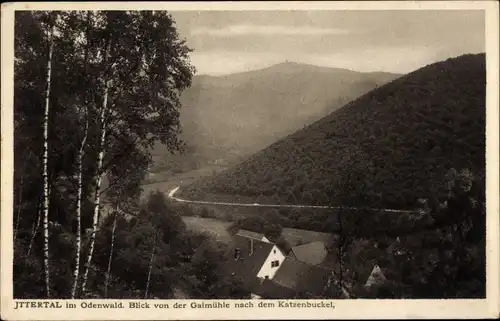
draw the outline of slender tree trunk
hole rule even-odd
[[[102,107],[100,113],[101,134],[100,136],[99,151],[97,165],[97,181],[95,189],[94,206],[93,225],[90,238],[90,248],[87,257],[85,271],[83,278],[82,291],[85,292],[90,267],[94,249],[95,243],[96,232],[98,228],[98,221],[100,209],[100,192],[103,173],[102,172],[103,162],[105,150],[106,128],[106,117],[110,79],[110,75],[106,72]],[[111,41],[108,41],[105,57],[105,61],[109,62],[109,57],[111,45]]]
[[[333,291],[331,291],[335,285],[339,287],[346,297],[349,298],[350,296],[349,292],[345,289],[343,279],[343,268],[344,246],[344,234],[342,223],[342,205],[340,205],[339,210],[339,220],[338,218],[339,226],[339,238],[337,250],[338,250],[339,274],[337,276],[334,270],[331,273],[328,280],[327,287],[330,288],[329,293],[336,293]]]
[[[153,245],[151,253],[150,261],[146,287],[144,299],[147,299],[150,283],[152,268],[154,259],[156,244],[157,233],[155,233],[154,242],[153,240]]]
[[[342,286],[343,278],[343,271],[344,243],[344,233],[342,223],[342,204],[339,210],[339,230],[340,234],[338,250],[339,254],[339,276],[340,280],[339,281]]]
[[[28,248],[27,255],[29,256],[31,252],[34,241],[38,232],[42,216],[40,209],[40,199],[38,199],[36,208],[37,218],[33,225],[32,233],[30,241]]]
[[[44,131],[43,160],[43,175],[42,173],[43,181],[43,219],[44,241],[44,262],[45,282],[47,299],[51,297],[50,288],[50,277],[49,254],[49,220],[48,216],[49,212],[49,195],[48,172],[48,128],[49,112],[50,100],[51,80],[53,45],[53,40],[55,29],[55,24],[53,24],[49,37],[49,55],[47,65],[47,74],[46,79],[47,87],[45,93]]]
[[[36,221],[34,224],[33,232],[31,237],[27,253],[28,257],[31,253],[32,247],[33,247],[34,241],[38,232],[39,227],[41,219],[40,211],[36,211],[38,212],[38,216]]]
[[[79,275],[80,266],[81,250],[81,213],[82,209],[83,187],[82,177],[83,167],[83,161],[84,151],[88,134],[88,113],[86,110],[86,121],[83,138],[80,147],[77,160],[78,164],[78,183],[77,201],[76,216],[77,222],[76,241],[76,245],[75,266],[73,276],[73,283],[72,287],[71,298],[74,299],[76,295],[77,288]]]
[[[84,133],[79,150],[77,162],[78,170],[78,187],[76,215],[77,221],[76,243],[75,248],[76,246],[75,266],[73,276],[73,283],[72,287],[71,298],[75,298],[78,285],[81,255],[81,233],[81,217],[83,193],[83,183],[82,179],[83,171],[83,159],[88,133],[89,122],[88,103],[87,99],[84,99],[85,123]],[[85,65],[85,73],[87,73],[88,68],[89,34],[91,14],[88,10],[86,20],[87,25],[86,38],[87,43],[86,48],[84,61]]]
[[[337,283],[339,287],[346,297],[350,298],[349,292],[345,289],[344,284],[344,261],[343,263],[344,257],[344,253],[346,240],[344,228],[343,223],[343,212],[344,208],[342,203],[346,197],[342,197],[340,201],[338,215],[338,220],[339,236],[337,250],[338,250],[338,254],[339,270],[338,279]],[[346,191],[348,183],[351,179],[351,172],[347,173],[346,181],[343,185],[341,190]],[[332,277],[337,278],[333,273],[332,271]]]
[[[14,231],[14,240],[16,240],[17,234],[19,228],[20,220],[20,215],[23,198],[22,199],[23,193],[23,188],[24,174],[24,170],[22,170],[21,175],[20,184],[18,192],[19,193],[17,206],[16,209],[16,221]]]
[[[115,230],[116,230],[117,218],[118,213],[116,213],[113,225],[111,241],[111,245],[109,257],[106,277],[105,284],[104,297],[107,298],[107,292],[110,276],[111,267],[113,255],[114,248]]]

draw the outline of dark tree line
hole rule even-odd
[[[432,189],[420,212],[400,215],[397,220],[379,221],[376,215],[361,217],[345,215],[339,218],[343,227],[338,230],[337,249],[341,280],[346,283],[356,297],[375,298],[484,298],[486,294],[486,262],[485,249],[486,213],[484,173],[474,173],[467,169],[457,170],[451,168]],[[385,281],[370,287],[365,286],[368,276],[375,264],[383,268]],[[388,233],[383,233],[384,226],[393,226]]]

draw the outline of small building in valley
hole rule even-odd
[[[387,280],[384,273],[381,268],[378,264],[375,264],[364,286],[366,288],[370,288],[373,286],[377,286],[381,285],[385,282],[387,281]]]
[[[245,279],[253,282],[253,278],[272,279],[285,258],[285,256],[277,246],[273,243],[264,241],[250,237],[245,237],[237,233],[233,238],[228,250],[227,255],[226,271],[232,275],[240,276],[245,284]]]

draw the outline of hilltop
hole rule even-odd
[[[184,92],[181,97],[182,107],[180,111],[180,120],[183,131],[182,137],[187,143],[189,148],[185,157],[171,156],[161,145],[157,145],[153,153],[155,164],[153,171],[158,172],[181,166],[185,169],[199,168],[211,163],[227,164],[237,162],[278,140],[329,114],[352,100],[357,98],[375,88],[397,78],[398,74],[382,73],[363,73],[349,70],[286,62],[262,69],[222,76],[199,75],[194,77],[191,87]]]
[[[375,89],[306,127],[276,142],[237,165],[213,177],[202,179],[183,191],[185,196],[198,199],[206,197],[207,193],[271,199],[281,203],[366,205],[393,208],[412,208],[416,206],[419,198],[429,197],[441,182],[447,170],[467,168],[479,175],[485,175],[485,54],[460,56],[426,66]],[[298,98],[308,80],[300,77],[290,77],[290,81],[300,81],[297,96],[275,95],[276,99],[285,99],[279,106],[289,107],[290,102]],[[314,100],[315,90],[306,93],[304,104]],[[251,122],[251,114],[259,114],[251,109],[248,113]],[[332,103],[329,110],[335,110],[338,106]],[[320,93],[325,88],[317,88]]]

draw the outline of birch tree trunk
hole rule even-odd
[[[106,129],[106,117],[110,79],[109,73],[105,73],[105,83],[102,107],[100,113],[100,129],[101,133],[100,137],[99,150],[96,173],[97,177],[97,181],[95,189],[94,204],[93,225],[90,238],[90,248],[87,257],[85,271],[83,278],[82,291],[85,292],[88,278],[89,271],[93,254],[95,243],[96,232],[98,228],[98,221],[100,209],[100,191],[103,172],[102,172],[105,149]],[[107,45],[105,57],[105,62],[109,62],[109,57],[111,45],[111,41],[109,41]]]
[[[50,277],[49,254],[49,220],[48,216],[49,212],[49,195],[48,172],[48,124],[50,100],[51,80],[53,45],[53,39],[55,31],[55,22],[49,35],[49,55],[47,65],[47,75],[46,79],[47,87],[45,93],[44,131],[43,160],[43,171],[42,175],[43,179],[43,219],[44,241],[44,264],[45,282],[47,298],[51,297],[50,288]]]
[[[16,239],[18,230],[20,222],[20,215],[23,198],[23,185],[24,175],[24,171],[25,170],[21,169],[22,170],[21,174],[19,190],[18,193],[19,193],[17,206],[16,209],[16,221],[14,231],[14,242]]]
[[[147,299],[149,288],[151,276],[152,268],[154,259],[156,244],[157,233],[155,233],[154,242],[153,240],[153,245],[151,253],[150,261],[146,287],[144,299]]]
[[[339,211],[339,230],[340,234],[338,250],[339,254],[339,279],[340,277],[339,283],[343,285],[343,267],[344,251],[345,241],[343,228],[342,223],[342,214],[343,209],[341,203]]]
[[[107,297],[107,291],[109,282],[111,267],[114,249],[114,245],[115,233],[117,221],[117,217],[116,215],[114,221],[113,225],[111,243],[110,254],[109,254],[107,271],[105,283],[104,296],[106,299]]]
[[[37,214],[37,218],[35,222],[33,224],[32,234],[28,248],[27,255],[29,256],[31,252],[34,241],[38,232],[38,231],[42,216],[40,209],[40,199],[38,199],[37,202],[36,210]]]
[[[83,160],[86,143],[88,135],[89,121],[88,100],[84,99],[85,122],[84,133],[81,143],[77,159],[78,173],[78,183],[76,215],[77,222],[76,245],[75,266],[73,276],[73,283],[72,287],[71,298],[75,298],[78,285],[81,255],[81,217],[83,193],[83,184],[82,180],[83,170]],[[88,10],[86,20],[87,27],[86,32],[86,41],[87,41],[84,60],[85,66],[85,75],[88,71],[88,68],[89,36],[91,13],[92,12]]]
[[[77,288],[79,275],[80,266],[81,250],[81,216],[83,192],[82,172],[83,170],[83,161],[84,151],[88,134],[88,114],[87,110],[85,115],[86,119],[84,134],[80,147],[77,160],[78,166],[78,184],[77,201],[76,216],[77,222],[76,241],[76,245],[75,266],[73,276],[73,283],[72,287],[71,298],[74,299],[76,295]]]

